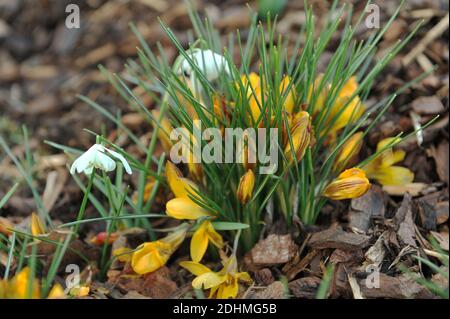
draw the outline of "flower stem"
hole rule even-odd
[[[95,172],[91,172],[93,173],[90,175],[88,184],[78,213],[76,221],[78,222],[79,221],[83,218],[87,203],[89,194],[92,188],[93,183],[95,175]],[[78,229],[80,224],[76,224],[74,227],[73,231],[76,235],[78,233]]]

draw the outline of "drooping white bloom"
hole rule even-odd
[[[91,175],[94,168],[97,168],[107,172],[112,171],[116,168],[116,163],[113,158],[117,159],[122,163],[124,167],[126,172],[131,175],[132,173],[131,168],[127,161],[121,154],[111,150],[107,148],[100,144],[95,144],[74,161],[71,167],[70,172],[71,174],[84,172],[87,175]]]
[[[220,73],[224,72],[228,75],[230,75],[230,71],[228,63],[225,57],[210,50],[193,49],[192,51],[188,52],[188,56],[192,59],[193,62],[205,76],[209,81],[213,81],[219,78]],[[191,77],[195,76],[193,69],[191,65],[187,59],[183,59],[180,67],[183,74],[187,76]]]

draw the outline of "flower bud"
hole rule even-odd
[[[346,168],[355,164],[355,161],[361,149],[363,140],[363,132],[358,132],[351,136],[344,144],[335,160],[334,167],[334,171],[341,171]]]
[[[40,218],[37,214],[33,212],[31,216],[31,234],[32,232],[33,236],[37,236],[42,235],[46,233],[45,226],[41,219]]]
[[[253,193],[255,182],[255,176],[252,170],[248,170],[247,173],[242,176],[240,180],[237,192],[237,196],[240,202],[245,205],[246,204],[251,200]]]
[[[173,144],[171,140],[170,139],[170,135],[173,129],[173,127],[167,117],[165,117],[160,120],[159,125],[158,127],[156,123],[154,123],[154,130],[157,126],[158,128],[158,137],[160,141],[165,152],[170,153],[171,148]],[[151,112],[155,120],[159,119],[160,114],[159,110],[154,110]]]
[[[297,162],[301,160],[305,154],[306,150],[310,145],[312,137],[312,133],[311,120],[310,116],[307,112],[301,111],[294,116],[291,121],[291,125],[290,130],[292,141],[293,151],[291,148],[291,144],[288,138],[287,144],[284,151],[284,154],[289,164],[293,161],[292,153],[294,153],[296,157]]]
[[[333,200],[340,200],[356,198],[361,196],[367,192],[370,189],[371,185],[369,181],[366,176],[364,171],[358,168],[351,168],[343,172],[333,181],[324,189],[323,196],[324,196]]]

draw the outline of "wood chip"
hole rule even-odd
[[[157,299],[161,299],[168,298],[177,290],[177,286],[175,282],[170,279],[170,273],[168,268],[164,266],[154,272],[144,275],[140,276],[134,275],[127,275],[119,276],[116,283],[118,287],[126,292],[135,291],[140,294],[144,296]]]
[[[331,248],[347,250],[352,250],[361,249],[367,246],[369,242],[370,237],[364,235],[346,232],[339,227],[332,227],[328,229],[314,234],[313,234],[309,242],[309,246],[318,249],[326,249]]]
[[[257,266],[270,266],[284,264],[290,261],[298,252],[298,246],[294,242],[289,234],[285,235],[281,235],[271,234],[265,239],[260,241],[254,246],[250,252],[250,256],[253,263]]]
[[[449,141],[442,141],[437,147],[433,146],[430,148],[428,153],[432,156],[436,164],[436,172],[438,173],[440,180],[448,184],[449,184]]]
[[[321,255],[321,251],[319,250],[311,250],[305,257],[301,258],[299,257],[293,260],[297,260],[294,264],[292,261],[289,265],[289,263],[283,268],[283,272],[285,273],[288,280],[292,280],[293,279],[301,272],[306,269],[315,258],[316,256]]]
[[[390,298],[395,299],[418,298],[432,298],[433,296],[428,290],[417,283],[415,279],[405,275],[402,275],[398,277],[393,277],[379,272],[379,287],[367,287],[364,278],[358,281],[361,291],[362,295],[368,298]]]
[[[298,298],[304,298],[311,299],[315,298],[319,285],[320,287],[321,279],[317,277],[312,276],[310,277],[306,277],[298,279],[289,283],[288,285],[289,289],[294,296]]]
[[[412,109],[418,114],[423,115],[432,115],[441,113],[445,111],[445,108],[443,104],[440,99],[436,96],[423,96],[425,97],[420,97],[414,100],[411,105]]]
[[[346,266],[359,264],[364,258],[364,256],[362,250],[345,250],[338,249],[334,250],[330,257],[330,262],[335,264],[338,263],[343,263],[347,265]]]
[[[384,260],[385,254],[386,256],[385,239],[386,233],[383,233],[377,240],[374,245],[369,248],[365,254],[366,260],[371,264],[373,264],[379,269]]]
[[[284,299],[286,298],[285,293],[285,286],[282,282],[278,281],[274,282],[268,286],[261,289],[259,289],[251,293],[247,296],[250,299]]]
[[[264,268],[255,272],[254,275],[255,278],[258,283],[266,286],[269,285],[275,281],[275,280],[270,269],[268,268]]]
[[[384,217],[385,211],[385,207],[384,196],[381,188],[377,186],[373,186],[367,193],[362,196],[351,201],[351,209],[349,213],[349,227],[353,230],[359,232],[365,233],[369,228],[372,217]]]
[[[412,198],[410,194],[406,194],[400,206],[395,215],[395,221],[398,226],[397,235],[398,233],[399,238],[404,244],[409,245],[413,247],[417,247],[415,236],[415,224],[413,219],[412,210]]]

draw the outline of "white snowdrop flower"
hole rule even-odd
[[[70,172],[71,174],[84,172],[87,175],[91,175],[94,168],[97,168],[107,172],[115,170],[116,166],[116,162],[113,158],[117,159],[122,163],[124,167],[126,172],[131,175],[132,171],[130,166],[125,158],[120,154],[107,148],[100,144],[95,144],[74,161],[71,167]]]
[[[224,72],[228,75],[230,75],[230,69],[227,61],[225,57],[210,50],[193,49],[191,52],[188,52],[189,57],[191,58],[193,62],[205,76],[209,81],[213,81],[219,78],[220,73]],[[181,72],[185,75],[189,77],[195,76],[195,73],[191,65],[187,59],[183,59],[180,66]]]

